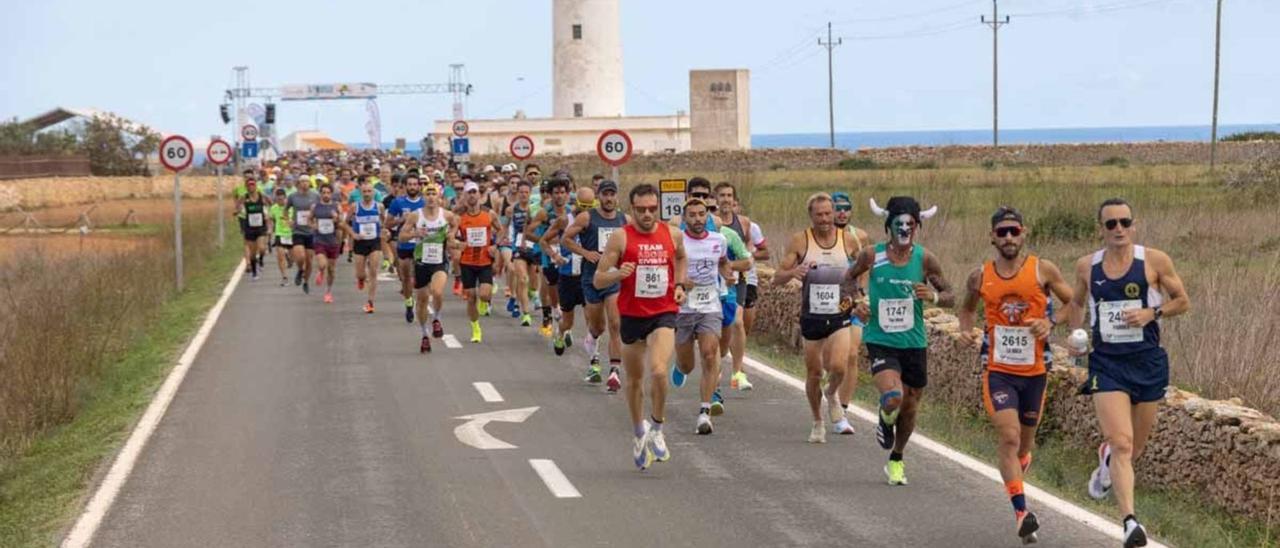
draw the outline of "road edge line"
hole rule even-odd
[[[245,261],[237,262],[231,277],[218,300],[210,310],[202,324],[144,412],[73,527],[60,544],[61,548],[83,548],[89,545],[118,494],[130,476],[140,454],[155,431],[196,357],[202,348],[244,273]]]
[[[1024,482],[1024,494],[1047,507],[1113,539],[1123,540],[1123,530],[1106,518],[1035,486]],[[916,444],[938,455],[1003,486],[1003,481],[998,470],[987,464],[924,435],[917,431],[911,435],[911,443]],[[805,388],[803,381],[767,364],[748,356],[744,356],[744,365],[786,385],[803,392]],[[850,405],[848,413],[872,425],[878,424],[876,413],[856,405]],[[1149,538],[1148,546],[1154,548],[1166,548],[1163,544]]]

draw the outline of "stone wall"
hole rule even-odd
[[[852,156],[848,151],[825,149],[797,149],[767,149],[638,154],[620,168],[624,175],[628,173],[672,173],[691,174],[717,172],[762,171],[777,169],[833,169],[841,160]],[[545,176],[562,167],[567,167],[575,176],[587,179],[596,172],[609,177],[610,167],[599,160],[595,154],[578,154],[574,155],[553,155],[535,156],[530,162],[538,164]],[[492,164],[499,165],[513,161],[509,156],[473,155],[472,162],[476,164]]]
[[[1239,400],[1207,400],[1189,392],[1173,389],[1159,410],[1159,421],[1137,469],[1141,485],[1185,490],[1197,493],[1231,512],[1264,521],[1280,519],[1280,423],[1258,411],[1241,406]],[[985,415],[981,401],[980,368],[975,349],[960,342],[958,319],[941,309],[929,309],[925,315],[930,347],[928,400]],[[1101,440],[1090,399],[1077,393],[1086,376],[1084,370],[1067,366],[1070,362],[1064,349],[1054,346],[1055,363],[1060,364],[1051,371],[1042,432],[1055,435],[1086,453],[1094,451]],[[798,281],[785,288],[770,288],[771,270],[761,269],[756,332],[779,334],[797,350],[800,342],[797,314],[800,306]],[[1088,478],[1080,478],[1081,488]]]
[[[1133,164],[1208,164],[1210,144],[1194,142],[1153,142],[1146,143],[1063,144],[1047,145],[1005,145],[995,152],[988,146],[955,145],[951,146],[917,146],[865,149],[858,151],[855,156],[869,158],[881,165],[918,165],[931,163],[938,166],[974,166],[993,160],[997,163],[1011,165],[1022,164],[1040,166],[1095,166],[1116,157]],[[1228,142],[1218,144],[1218,161],[1225,164],[1248,162],[1263,156],[1280,157],[1280,142]]]
[[[43,208],[130,198],[163,198],[172,196],[174,179],[172,175],[150,177],[67,177],[22,179],[0,182],[0,211],[9,211],[17,207],[29,210]],[[182,176],[181,183],[184,197],[207,198],[215,196],[216,176]],[[230,196],[230,188],[239,181],[238,177],[226,176],[224,180],[224,196]]]

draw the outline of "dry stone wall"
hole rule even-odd
[[[1280,519],[1280,423],[1258,411],[1242,406],[1238,400],[1210,400],[1173,388],[1159,410],[1159,420],[1137,470],[1142,485],[1185,490],[1197,493],[1231,512],[1264,521]],[[975,349],[960,342],[958,319],[940,308],[926,311],[926,323],[930,347],[929,366],[930,382],[926,398],[978,414],[985,414],[981,402],[980,368]],[[1086,376],[1084,370],[1067,366],[1070,362],[1064,348],[1054,347],[1056,367],[1051,372],[1042,431],[1052,433],[1086,453],[1093,451],[1101,440],[1090,399],[1077,393]],[[756,332],[780,334],[794,349],[800,346],[798,314],[800,306],[799,283],[794,281],[787,287],[771,288],[772,270],[761,269]]]

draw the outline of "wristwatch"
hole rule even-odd
[[[1163,313],[1161,306],[1153,307],[1154,316],[1154,320],[1161,320]]]

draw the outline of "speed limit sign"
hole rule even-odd
[[[242,127],[241,134],[242,138],[247,141],[253,141],[257,139],[259,135],[259,130],[255,125],[251,124],[247,124]]]
[[[602,132],[597,143],[597,152],[602,161],[616,167],[626,163],[632,155],[632,143],[628,134],[622,130],[613,129]]]
[[[517,135],[510,140],[509,149],[512,156],[518,160],[522,161],[532,157],[534,150],[534,142],[529,136],[523,135]]]
[[[466,137],[469,132],[469,125],[466,121],[458,120],[453,123],[452,128],[453,134],[457,137]]]
[[[163,140],[160,145],[160,160],[163,165],[171,171],[177,172],[186,168],[191,164],[193,157],[193,147],[189,140],[179,135],[173,135]]]
[[[206,150],[206,156],[208,161],[216,165],[222,165],[227,163],[232,157],[232,148],[228,143],[220,139],[212,140]]]

